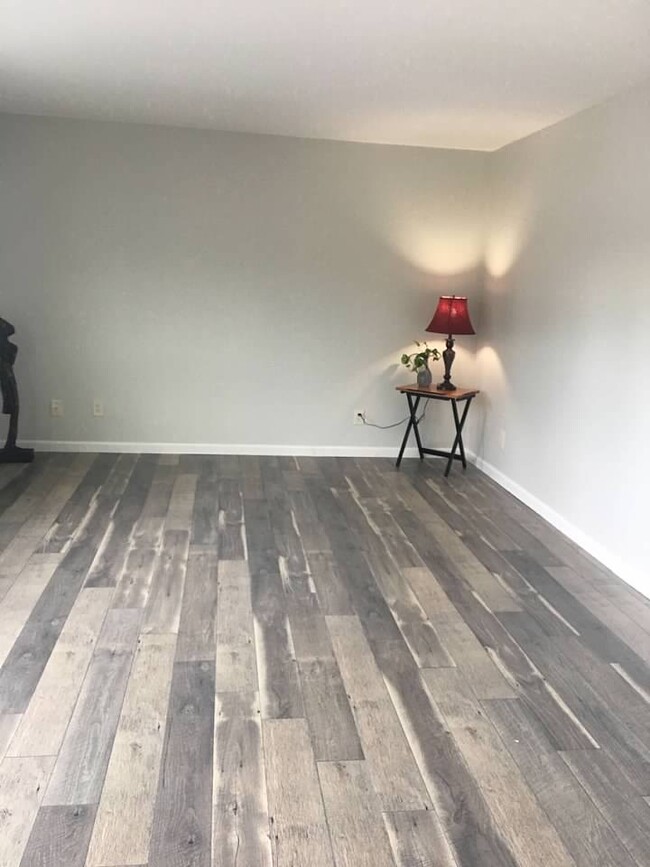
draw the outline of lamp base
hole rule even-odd
[[[456,390],[456,386],[451,382],[450,375],[455,356],[454,345],[454,337],[450,334],[447,339],[446,344],[446,348],[442,353],[445,371],[443,382],[437,385],[438,390],[451,391]]]

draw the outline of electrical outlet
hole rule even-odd
[[[365,410],[361,409],[356,409],[354,415],[353,421],[354,425],[363,425],[365,420]]]
[[[63,401],[56,399],[52,399],[50,405],[50,413],[51,417],[63,417],[64,413]]]
[[[93,416],[98,417],[104,417],[104,405],[102,400],[95,399],[93,403]]]

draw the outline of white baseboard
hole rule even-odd
[[[501,486],[542,517],[577,545],[643,595],[650,598],[650,577],[636,570],[616,554],[569,521],[548,505],[484,459],[476,457],[474,461],[477,467]]]
[[[275,444],[225,444],[203,443],[151,443],[117,442],[61,441],[24,441],[20,444],[40,452],[83,452],[159,454],[253,455],[280,456],[365,457],[397,457],[398,447],[330,446],[279,445]],[[417,447],[410,447],[405,450],[404,457],[418,457]]]

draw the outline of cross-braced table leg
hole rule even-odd
[[[466,459],[462,437],[463,428],[468,414],[469,408],[473,398],[468,398],[462,415],[459,419],[457,404],[456,400],[451,399],[454,420],[456,432],[456,436],[450,453],[444,475],[448,477],[454,458],[457,449],[459,450],[462,464],[465,470],[467,466]]]
[[[414,431],[419,453],[420,459],[423,459],[424,455],[423,447],[421,441],[418,427],[417,412],[421,397],[418,395],[414,402],[411,395],[407,393],[406,395],[408,403],[410,415],[406,430],[400,449],[396,463],[397,468],[400,466],[405,448],[412,428]]]

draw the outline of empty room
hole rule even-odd
[[[168,0],[4,1],[0,13],[0,867],[650,867],[650,145],[650,5],[647,0],[548,0],[540,4],[482,0]]]

